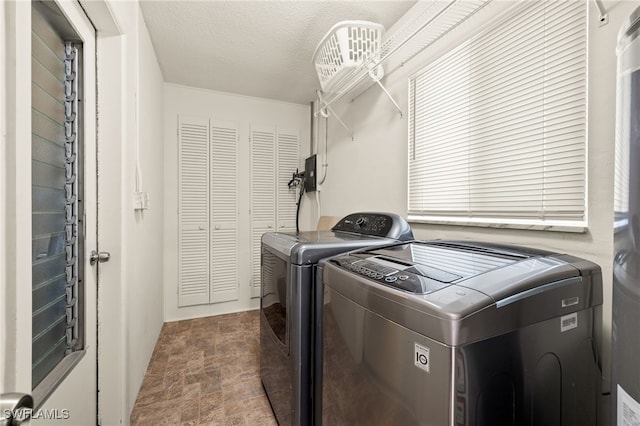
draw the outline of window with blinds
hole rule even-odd
[[[488,223],[494,224],[586,226],[587,44],[587,1],[535,1],[505,21],[467,41],[410,78],[408,210],[410,220],[452,221],[471,224]]]

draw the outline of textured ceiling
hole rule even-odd
[[[364,1],[332,0],[328,1],[306,0],[277,1],[273,0],[251,1],[244,0],[226,1],[163,1],[141,0],[141,8],[166,82],[238,94],[297,103],[308,103],[315,98],[315,91],[319,85],[312,62],[312,56],[319,41],[335,23],[345,20],[367,20],[381,23],[388,29],[416,2],[403,0],[383,1],[374,0]]]

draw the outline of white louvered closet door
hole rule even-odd
[[[180,116],[178,128],[179,149],[178,160],[179,190],[178,275],[178,306],[185,306],[209,303],[209,235],[208,226],[209,220],[208,197],[209,187],[208,183],[209,157],[209,120],[205,118],[187,117]]]
[[[299,131],[296,129],[291,129],[277,128],[277,203],[276,210],[278,226],[277,225],[278,232],[286,232],[295,231],[296,227],[296,214],[297,190],[288,188],[288,183],[291,179],[294,172],[300,167],[299,152]]]
[[[238,267],[238,192],[237,187],[238,153],[238,131],[236,123],[213,119],[211,123],[210,168],[210,262],[211,273],[210,277],[210,302],[213,303],[237,300],[239,296],[238,291],[239,286]]]
[[[261,237],[263,233],[275,230],[276,210],[276,178],[273,167],[276,163],[276,136],[274,127],[252,125],[250,138],[251,148],[251,258],[252,262],[251,271],[251,297],[260,297],[260,269]]]

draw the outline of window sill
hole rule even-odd
[[[494,219],[441,217],[415,215],[408,215],[408,222],[413,223],[442,225],[457,226],[467,226],[498,229],[513,229],[560,232],[577,233],[584,233],[588,232],[588,227],[586,222],[541,221],[523,220],[521,221],[515,220],[497,223]]]
[[[71,353],[63,358],[32,392],[32,396],[34,401],[34,409],[39,409],[53,393],[60,384],[80,361],[84,356],[87,350],[79,350]]]

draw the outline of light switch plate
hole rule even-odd
[[[135,192],[134,195],[134,210],[147,210],[149,207],[149,193],[147,192]]]

